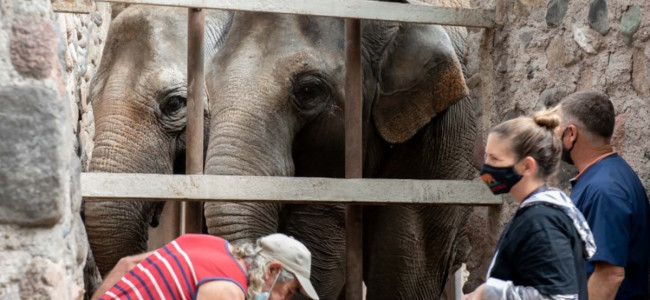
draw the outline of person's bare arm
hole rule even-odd
[[[625,272],[623,267],[612,265],[608,263],[599,261],[595,263],[595,269],[588,281],[589,300],[609,300],[614,299],[620,285],[625,277]]]
[[[211,281],[201,284],[198,290],[196,300],[243,300],[245,299],[244,294],[241,288],[234,283],[229,281],[224,281],[221,280],[217,281]]]
[[[104,279],[100,286],[92,296],[91,300],[95,300],[99,299],[102,295],[112,287],[130,270],[147,257],[154,252],[148,252],[137,255],[125,257],[119,260],[115,267],[114,267]]]

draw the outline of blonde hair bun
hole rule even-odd
[[[546,111],[541,111],[534,114],[533,119],[538,126],[543,127],[549,130],[553,130],[560,125],[560,119],[559,115],[555,112],[550,110],[544,110]]]

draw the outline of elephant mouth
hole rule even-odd
[[[183,151],[179,151],[174,158],[173,167],[173,174],[185,174],[186,172],[186,152],[184,149]]]

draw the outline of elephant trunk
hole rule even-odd
[[[173,173],[173,159],[172,150],[167,147],[159,146],[165,144],[165,136],[156,136],[153,130],[145,126],[139,126],[135,121],[128,122],[122,116],[109,114],[118,108],[107,105],[99,105],[95,110],[103,116],[108,111],[107,117],[103,117],[97,120],[96,125],[97,134],[95,147],[89,167],[89,172],[128,173]],[[160,202],[107,201],[85,201],[83,213],[90,246],[102,277],[107,274],[122,257],[141,253],[147,251],[148,228],[155,215],[161,211],[164,203]]]
[[[274,99],[267,95],[250,95],[243,98],[227,97],[216,100],[211,110],[217,112],[212,117],[205,173],[215,175],[268,176],[294,176],[294,166],[291,154],[291,145],[295,134],[292,130],[295,126],[282,115],[282,109],[269,104],[260,103],[259,99]],[[206,225],[210,234],[220,236],[233,242],[244,241],[251,242],[260,237],[277,231],[279,213],[282,205],[273,203],[229,202],[231,203],[206,203],[205,208]],[[240,95],[246,93],[227,92],[222,94]]]
[[[86,222],[86,229],[90,245],[100,273],[104,276],[113,268],[119,259],[126,256],[146,252],[148,233],[148,222],[144,222],[143,219],[150,219],[152,216],[146,216],[147,212],[153,211],[152,205],[156,203],[137,202],[99,201],[93,201],[84,203],[85,208],[84,211]]]

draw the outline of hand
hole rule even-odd
[[[473,292],[469,294],[463,295],[462,300],[482,300],[483,298],[483,294],[485,286],[485,284],[482,284]]]

